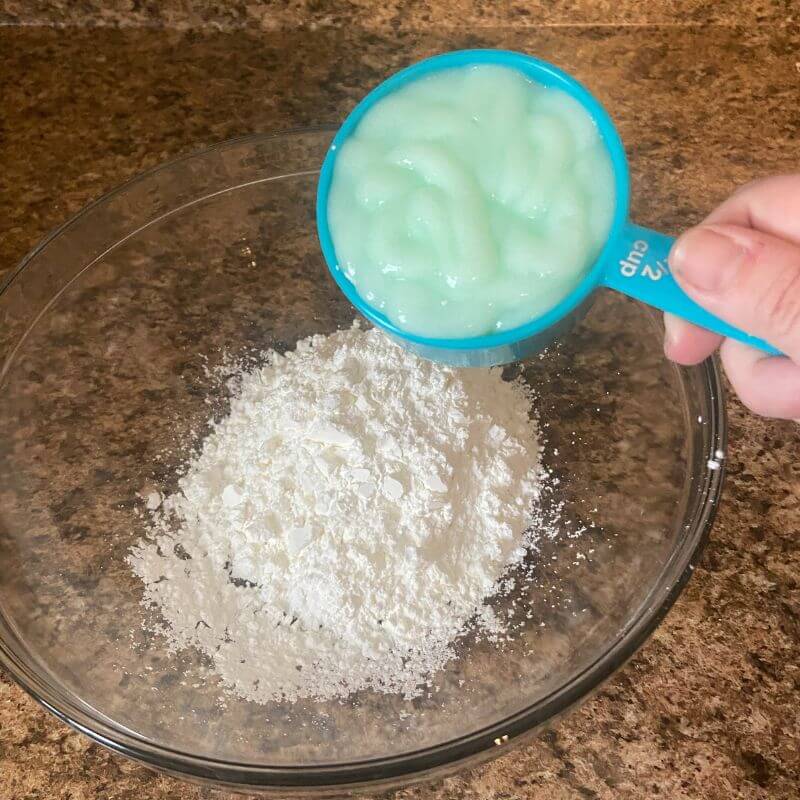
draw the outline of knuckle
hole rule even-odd
[[[756,416],[768,418],[789,419],[794,419],[800,416],[800,397],[790,401],[783,398],[776,398],[772,393],[745,387],[740,388],[733,384],[738,397],[743,406]]]
[[[734,388],[741,403],[754,415],[764,417],[770,417],[774,413],[769,399],[763,395],[748,388],[744,387],[739,388],[734,384]]]
[[[764,299],[764,311],[768,318],[772,335],[781,340],[800,338],[800,266],[789,274],[780,276],[768,290]]]
[[[764,391],[751,372],[741,375],[731,374],[731,370],[726,370],[732,386],[739,400],[745,408],[755,415],[763,417],[772,417],[775,412],[774,403],[769,391]]]
[[[754,196],[771,192],[783,185],[788,181],[792,183],[800,178],[800,172],[796,173],[776,174],[759,177],[746,182],[734,190],[732,197],[738,197],[743,196],[747,197]]]
[[[735,189],[732,195],[734,198],[742,195],[748,195],[755,191],[756,191],[771,179],[771,177],[760,177],[748,181],[742,184]]]

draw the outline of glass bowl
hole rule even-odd
[[[314,229],[316,175],[334,131],[308,130],[232,141],[152,170],[95,202],[40,245],[9,278],[0,297],[0,663],[42,705],[98,742],[133,759],[180,776],[243,789],[318,794],[364,787],[389,787],[437,775],[500,752],[534,733],[586,698],[640,647],[674,602],[688,578],[711,524],[721,485],[725,425],[719,376],[713,362],[681,371],[663,359],[659,322],[650,310],[618,296],[604,293],[561,343],[529,362],[508,368],[534,386],[546,441],[545,461],[559,481],[550,503],[561,508],[561,533],[530,559],[537,580],[508,599],[525,605],[531,617],[508,643],[465,640],[428,695],[413,699],[364,691],[344,701],[262,705],[223,695],[198,652],[169,652],[158,637],[143,630],[142,586],[124,562],[129,549],[145,530],[142,495],[150,487],[174,488],[176,472],[203,436],[210,413],[225,413],[225,389],[209,379],[207,369],[270,348],[286,351],[300,338],[350,325],[355,312],[327,275]]]

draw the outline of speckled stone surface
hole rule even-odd
[[[441,27],[471,29],[513,24],[517,27],[596,25],[647,25],[688,26],[712,23],[730,25],[774,23],[782,24],[797,19],[798,11],[792,0],[758,0],[749,4],[738,0],[662,0],[642,3],[635,0],[596,0],[590,3],[571,0],[501,0],[497,2],[466,0],[450,4],[429,0],[395,0],[379,3],[368,0],[270,0],[264,2],[195,0],[9,0],[0,9],[0,22],[25,25],[140,27],[144,26],[195,29],[233,30],[244,26],[267,30],[323,26],[356,26],[373,29],[421,28],[431,24]]]
[[[234,14],[256,18],[260,31],[5,28],[0,33],[3,58],[0,200],[1,273],[10,269],[41,236],[105,191],[150,166],[216,141],[248,133],[338,120],[365,88],[408,62],[440,50],[466,46],[499,46],[527,50],[562,65],[590,86],[614,116],[629,150],[633,177],[633,215],[639,222],[675,232],[694,222],[737,185],[762,174],[796,169],[800,160],[800,30],[788,22],[793,3],[728,4],[687,3],[684,21],[720,21],[719,25],[634,24],[667,20],[673,4],[659,4],[660,11],[635,12],[632,4],[585,4],[586,12],[548,11],[541,29],[531,20],[505,28],[494,11],[466,30],[454,12],[394,10],[397,31],[324,24],[316,30],[291,30],[299,4],[281,4],[281,32],[270,31],[264,16],[243,4]],[[473,798],[796,798],[800,786],[800,426],[754,419],[731,399],[728,484],[710,544],[686,593],[640,653],[594,698],[542,739],[473,771],[395,795],[418,799]],[[113,755],[53,719],[5,677],[0,677],[0,799],[191,799],[224,796],[162,776]],[[73,22],[72,5],[43,4],[6,2],[6,19],[29,22]],[[311,10],[335,21],[365,21],[366,3],[350,3],[345,11]],[[171,20],[146,11],[156,4],[111,4],[141,22]],[[603,17],[626,26],[554,26],[553,22],[603,22]]]

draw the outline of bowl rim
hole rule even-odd
[[[60,686],[45,679],[46,670],[36,669],[18,656],[13,645],[14,628],[0,608],[0,665],[34,700],[64,722],[110,750],[179,777],[250,789],[318,790],[405,783],[423,778],[435,771],[451,769],[468,760],[491,757],[525,735],[533,733],[597,691],[640,648],[670,610],[690,578],[700,558],[714,520],[724,480],[724,461],[720,468],[704,470],[694,492],[695,514],[680,546],[673,551],[662,572],[670,578],[658,587],[660,594],[641,606],[636,616],[599,657],[564,685],[535,703],[510,716],[450,741],[389,757],[376,757],[348,762],[298,766],[274,766],[209,758],[159,745],[111,720]],[[39,241],[0,285],[0,298],[5,294],[37,255],[74,224],[113,197],[163,171],[224,149],[293,136],[334,135],[334,126],[312,126],[237,137],[168,160],[129,179],[94,200]],[[711,453],[726,450],[727,432],[724,391],[718,364],[712,357],[694,369],[700,370],[710,411],[706,424]]]

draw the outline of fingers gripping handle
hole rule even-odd
[[[628,223],[619,240],[618,246],[609,259],[603,280],[604,285],[656,308],[666,311],[720,335],[740,341],[772,355],[782,354],[768,343],[725,322],[704,309],[689,297],[680,287],[669,270],[667,258],[674,239],[661,233]]]

